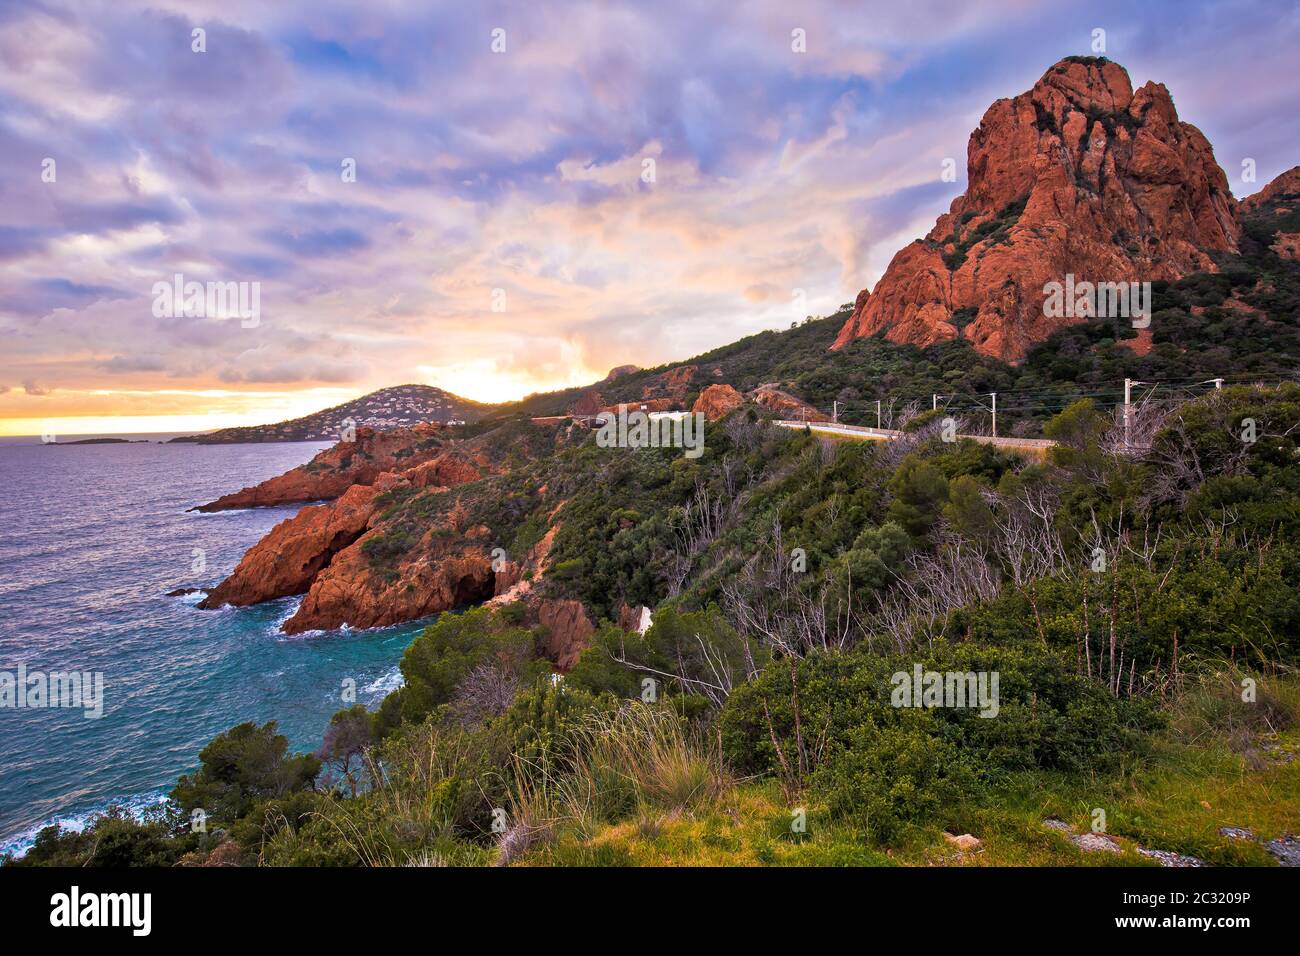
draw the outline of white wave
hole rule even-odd
[[[287,639],[282,630],[283,625],[295,614],[301,605],[304,598],[299,596],[297,599],[290,599],[287,608],[270,626],[270,632],[272,636],[278,639]],[[300,637],[307,635],[298,635]]]
[[[126,811],[131,818],[141,821],[147,812],[166,805],[169,799],[167,791],[154,791],[149,793],[108,800],[89,810],[77,813],[60,815],[46,820],[23,831],[0,840],[0,856],[12,852],[16,858],[21,858],[31,849],[39,832],[48,826],[56,825],[64,830],[78,833],[84,830],[94,819],[113,807],[118,807]]]
[[[200,588],[188,594],[176,595],[164,595],[192,607],[197,607],[198,604],[207,597],[208,590]],[[223,605],[223,607],[229,607],[229,605]]]
[[[362,690],[366,693],[376,695],[381,699],[404,685],[404,679],[400,670],[400,666],[395,666],[371,682],[363,686]]]

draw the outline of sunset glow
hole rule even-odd
[[[60,431],[180,430],[272,422],[388,386],[419,381],[486,403],[599,380],[615,365],[660,365],[811,315],[831,314],[877,280],[895,251],[921,234],[965,187],[965,139],[994,98],[1030,84],[1106,15],[1143,18],[1158,31],[1175,5],[1017,3],[1014,18],[1003,3],[897,5],[852,18],[831,2],[800,5],[806,50],[792,53],[788,16],[773,4],[740,19],[693,8],[515,6],[506,17],[510,46],[499,56],[488,48],[497,13],[465,5],[123,0],[114,3],[18,4],[4,12],[0,58],[0,434],[30,433],[52,420]],[[1288,42],[1254,45],[1253,9],[1204,8],[1180,25],[1178,47],[1109,37],[1136,84],[1155,77],[1177,91],[1180,112],[1195,117],[1229,170],[1255,156],[1261,184],[1285,167],[1300,118],[1275,106],[1276,83],[1293,71]],[[191,283],[257,284],[258,319],[159,310],[152,289],[179,276]],[[1228,71],[1248,68],[1254,81],[1231,91],[1199,66],[1210,57]],[[207,52],[189,49],[193,24],[206,28]],[[989,47],[1017,49],[1016,57],[988,57]],[[937,174],[952,159],[956,180]]]

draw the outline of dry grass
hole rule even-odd
[[[546,773],[517,765],[511,800],[511,825],[499,843],[499,861],[505,866],[542,842],[548,842],[564,831],[584,840],[592,839],[607,823],[636,817],[647,829],[657,825],[657,813],[677,814],[707,810],[723,794],[733,789],[733,781],[714,745],[691,735],[675,712],[633,701],[614,713],[592,715],[574,734],[570,742],[575,755],[570,765],[560,773]]]

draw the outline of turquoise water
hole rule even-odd
[[[214,446],[149,444],[54,447],[9,441],[0,451],[0,672],[70,670],[103,672],[104,717],[90,720],[78,709],[0,709],[0,850],[25,847],[42,824],[55,821],[75,826],[111,803],[138,808],[160,801],[178,775],[195,767],[197,752],[213,735],[240,721],[276,719],[296,750],[314,749],[331,714],[340,707],[343,680],[355,679],[360,702],[373,706],[401,682],[396,665],[421,623],[361,632],[342,631],[285,637],[277,628],[301,600],[295,596],[253,608],[200,611],[194,605],[201,596],[166,597],[175,588],[212,586],[232,570],[245,551],[277,522],[295,513],[295,506],[201,515],[185,509],[304,463],[325,444],[307,443]],[[204,552],[205,568],[195,571],[195,548]]]

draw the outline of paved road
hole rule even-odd
[[[785,420],[779,420],[775,423],[782,427],[800,429],[807,427],[813,431],[840,435],[859,440],[893,440],[904,433],[898,430],[881,429],[828,422],[805,422]],[[959,435],[958,438],[968,439],[983,444],[992,444],[999,447],[1027,450],[1045,450],[1057,444],[1052,440],[985,436],[979,435]]]

